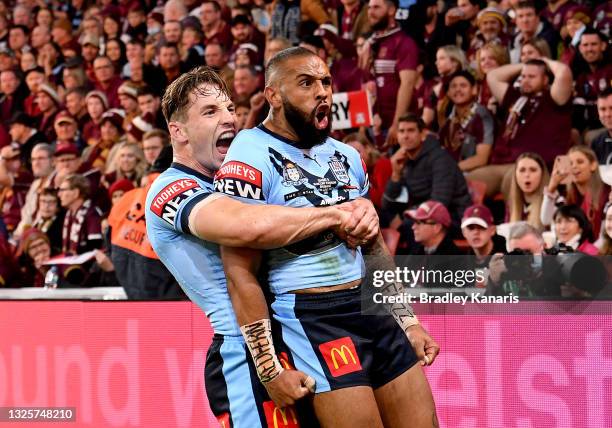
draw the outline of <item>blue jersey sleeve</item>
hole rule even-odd
[[[205,189],[196,179],[185,177],[160,176],[153,185],[149,191],[147,198],[147,210],[151,216],[155,216],[159,220],[157,223],[181,233],[191,234],[188,224],[189,215],[194,206],[200,201],[211,195],[210,189]]]
[[[214,186],[216,191],[235,198],[247,203],[258,204],[266,204],[271,186],[270,180],[271,166],[265,151],[265,135],[255,130],[243,130],[236,137],[232,143],[221,167],[215,176]]]

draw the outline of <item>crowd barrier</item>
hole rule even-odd
[[[189,302],[0,301],[0,407],[75,407],[76,423],[35,423],[36,427],[217,427],[218,423],[210,412],[205,393],[203,375],[206,354],[213,333],[207,320],[200,310]],[[425,369],[433,390],[441,426],[451,428],[568,427],[599,428],[612,426],[612,313],[609,302],[526,302],[513,305],[416,305],[422,321],[440,344],[442,351],[434,365]],[[292,427],[292,420],[279,417],[269,425],[275,428]]]

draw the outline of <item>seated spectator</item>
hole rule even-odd
[[[102,92],[106,97],[109,107],[114,108],[120,108],[120,103],[118,93],[119,88],[123,82],[119,75],[115,73],[114,65],[108,56],[99,56],[94,61],[94,73],[96,78],[95,89]]]
[[[87,93],[84,88],[74,88],[66,92],[65,99],[65,106],[69,113],[76,119],[81,136],[83,138],[83,131],[86,123],[90,121],[91,119],[87,111],[87,106],[85,101]]]
[[[109,156],[106,167],[106,173],[104,176],[104,182],[107,188],[118,180],[127,179],[131,181],[135,187],[139,185],[139,182],[146,169],[146,162],[141,148],[138,143],[123,142],[117,146],[116,150]]]
[[[491,165],[471,171],[469,179],[487,182],[487,195],[492,196],[499,192],[505,176],[511,173],[513,162],[521,153],[529,151],[540,154],[547,164],[552,164],[556,156],[566,152],[570,141],[570,126],[572,83],[571,72],[567,66],[554,60],[529,60],[526,64],[514,64],[503,66],[488,73],[487,79],[493,95],[500,103],[500,110],[507,113],[504,126],[496,140],[495,149],[491,157]],[[515,88],[510,84],[520,72],[521,78],[520,89]],[[554,81],[549,75],[550,71],[554,76]]]
[[[233,94],[236,99],[248,99],[258,91],[260,83],[260,78],[259,74],[254,67],[239,67],[234,71]]]
[[[38,193],[37,207],[38,207],[32,226],[37,229],[46,234],[50,243],[53,253],[56,254],[60,253],[62,248],[62,232],[64,216],[64,211],[60,208],[59,198],[56,190],[48,188],[43,188]]]
[[[551,24],[555,31],[559,32],[561,29],[566,16],[575,6],[577,4],[572,0],[551,0],[553,1],[548,1],[546,7],[540,11],[540,16],[546,20],[547,22]]]
[[[593,151],[585,146],[573,146],[568,152],[570,169],[566,171],[560,161],[555,163],[542,205],[541,220],[544,225],[550,225],[557,205],[566,204],[579,206],[583,211],[593,226],[594,237],[599,235],[602,217],[602,211],[608,198],[609,187],[602,182],[599,172],[597,157]],[[569,181],[566,185],[562,186],[562,181]]]
[[[381,154],[371,142],[365,137],[357,132],[346,136],[343,140],[343,142],[355,148],[359,153],[367,169],[370,184],[369,197],[376,208],[382,209],[382,199],[386,185],[391,175],[391,164],[389,158]]]
[[[470,62],[474,61],[477,51],[481,49],[485,44],[494,44],[505,48],[509,43],[509,39],[506,33],[507,24],[502,10],[492,7],[487,7],[478,13],[476,21],[478,30],[470,41],[470,46],[467,52],[467,57]]]
[[[609,42],[607,37],[598,31],[591,29],[586,29],[580,37],[580,42],[578,46],[580,57],[574,60],[576,97],[574,103],[573,125],[580,131],[598,129],[599,123],[596,104],[598,95],[612,86],[612,59],[608,53],[609,49]]]
[[[73,143],[63,143],[56,146],[53,156],[53,162],[55,169],[48,177],[44,186],[54,189],[58,189],[61,181],[68,176],[77,173],[81,168],[81,162],[78,149]]]
[[[158,129],[154,129],[145,133],[142,138],[142,149],[144,154],[144,158],[149,167],[153,164],[164,148],[170,144],[169,134],[162,130]]]
[[[128,125],[126,129],[127,142],[136,143],[141,144],[144,134],[153,130],[155,125],[154,122],[154,118],[151,114],[147,113],[147,114],[135,116]]]
[[[411,253],[417,255],[456,255],[461,253],[454,243],[448,231],[451,224],[450,214],[444,205],[437,201],[429,200],[419,205],[417,209],[406,211],[405,215],[412,220],[412,228],[417,246]]]
[[[512,176],[509,195],[506,206],[506,221],[512,223],[524,221],[539,230],[543,230],[544,227],[541,221],[541,211],[544,195],[544,190],[549,180],[549,174],[548,169],[542,158],[536,153],[527,152],[520,155],[517,159]]]
[[[138,94],[138,88],[129,82],[124,82],[118,89],[118,94],[119,98],[120,106],[125,112],[125,117],[123,125],[123,129],[127,129],[128,126],[132,120],[140,114],[137,98]]]
[[[504,253],[506,250],[506,239],[496,233],[496,229],[491,212],[485,205],[473,205],[465,210],[461,225],[462,233],[469,246],[468,254],[475,256],[474,268],[483,268],[488,267],[491,256],[495,253]]]
[[[231,49],[232,41],[232,36],[230,26],[222,19],[221,6],[215,0],[205,0],[200,7],[200,20],[204,34],[204,45],[207,46],[211,43],[219,43],[226,51]]]
[[[33,180],[32,174],[26,168],[21,159],[20,147],[17,143],[13,143],[0,149],[0,216],[8,232],[11,233],[17,228],[21,218],[21,210],[25,203],[25,198],[29,188]]]
[[[120,140],[123,134],[123,130],[122,126],[124,120],[123,111],[116,109],[110,109],[101,116],[100,127],[101,134],[99,139],[88,141],[89,145],[83,153],[84,164],[88,167],[103,170],[110,155],[110,151],[115,144]]]
[[[24,101],[28,95],[26,85],[23,84],[23,77],[21,72],[16,69],[10,69],[8,70],[0,71],[0,93],[2,94],[0,97],[0,121],[4,123],[8,122],[16,111],[23,111],[24,107]]]
[[[478,103],[488,108],[494,114],[497,112],[498,104],[496,99],[492,95],[486,79],[487,74],[492,70],[509,63],[509,57],[507,49],[497,44],[486,43],[476,52],[477,74],[479,81],[479,86]]]
[[[34,179],[27,192],[24,205],[21,211],[21,219],[19,224],[14,233],[15,237],[20,238],[24,230],[32,225],[38,208],[38,194],[45,186],[49,177],[53,171],[53,150],[52,146],[46,143],[39,143],[32,149],[31,158],[31,169]]]
[[[111,200],[111,205],[113,206],[122,198],[124,194],[135,188],[135,187],[131,180],[125,178],[117,180],[109,187],[108,192],[109,199]]]
[[[508,252],[519,250],[523,252],[531,253],[532,257],[520,255],[516,256],[510,256],[497,253],[491,257],[489,265],[489,275],[487,283],[487,294],[496,296],[511,295],[528,298],[543,297],[561,297],[561,286],[565,281],[553,257],[544,257],[545,243],[541,233],[529,224],[521,222],[511,228],[508,239]],[[531,265],[531,269],[525,268],[529,276],[515,270],[509,270],[506,261],[506,257],[516,257],[511,263],[523,266]]]
[[[92,250],[101,248],[103,243],[103,238],[101,228],[102,219],[100,210],[96,207],[89,198],[90,192],[90,181],[82,175],[74,174],[66,177],[61,181],[58,190],[61,205],[66,211],[63,226],[63,234],[62,253],[69,255],[81,254]]]
[[[556,52],[556,49],[559,37],[556,31],[552,28],[548,22],[539,20],[535,4],[531,1],[519,1],[514,10],[516,16],[515,23],[517,30],[517,34],[512,42],[510,54],[511,62],[515,64],[519,63],[521,49],[523,44],[532,38],[537,37],[545,39],[548,43],[550,52]]]
[[[149,114],[154,118],[155,128],[167,131],[167,124],[160,108],[161,103],[159,95],[155,93],[151,87],[145,86],[139,89],[137,97],[138,105],[141,115],[145,115]]]
[[[599,253],[601,255],[605,255],[607,256],[612,255],[612,203],[607,203],[604,209],[604,223],[602,229],[602,238],[601,247]]]
[[[58,139],[54,143],[57,147],[57,144],[66,142],[74,144],[78,147],[84,147],[85,143],[81,138],[78,131],[78,125],[75,118],[71,116],[67,110],[62,110],[56,115],[54,123],[54,129]]]
[[[127,62],[126,51],[126,46],[124,42],[119,38],[108,39],[105,46],[105,54],[111,61],[114,67],[115,74],[118,75],[120,74],[124,66]]]
[[[448,82],[447,95],[453,106],[450,115],[439,133],[441,145],[445,148],[458,163],[459,168],[463,171],[469,171],[487,164],[493,146],[494,134],[494,124],[492,116],[486,108],[476,102],[477,92],[476,82],[473,76],[467,71],[459,71],[449,77]]]
[[[256,62],[250,65],[260,65],[263,61],[263,54],[265,46],[265,36],[254,26],[250,17],[246,15],[239,14],[233,17],[230,24],[233,41],[230,53],[230,57],[235,54],[241,44],[252,44],[257,48],[258,54]]]
[[[598,255],[599,251],[592,243],[593,239],[593,231],[592,227],[583,211],[577,205],[563,205],[558,208],[553,217],[554,231],[556,238],[556,247],[561,244],[571,248],[576,251],[582,252],[591,255]]]
[[[55,116],[58,112],[61,104],[61,100],[55,88],[53,88],[50,84],[44,83],[39,85],[36,101],[41,113],[38,124],[38,130],[45,135],[47,141],[54,141],[57,137],[54,130],[54,124]]]
[[[40,115],[40,110],[36,102],[37,93],[40,85],[45,82],[45,77],[44,68],[37,66],[25,72],[25,81],[30,93],[24,100],[23,112],[32,117],[36,117]]]
[[[427,133],[421,120],[412,114],[400,117],[398,129],[398,140],[399,148],[391,158],[392,174],[390,179],[387,183],[383,199],[383,210],[387,218],[393,218],[397,213],[402,213],[408,208],[414,208],[428,200],[435,200],[447,207],[451,217],[455,234],[458,235],[460,222],[464,211],[471,203],[465,178],[455,162],[445,149],[440,147],[439,142]],[[410,246],[412,241],[411,224],[408,220],[402,227],[403,241]]]
[[[158,53],[157,57],[159,65],[165,76],[164,86],[166,87],[180,75],[186,71],[186,66],[181,62],[178,44],[166,42],[160,45],[158,49]]]
[[[19,263],[21,270],[19,277],[15,283],[16,286],[23,287],[44,287],[45,275],[50,267],[42,264],[49,260],[53,254],[48,236],[36,228],[29,228],[24,233],[18,250],[19,256]]]
[[[203,33],[199,27],[194,25],[185,26],[182,34],[180,46],[181,54],[181,60],[185,66],[186,71],[206,63],[204,59],[205,51],[203,45],[202,47]]]
[[[529,60],[546,58],[548,59],[552,58],[550,49],[547,43],[544,39],[538,38],[534,38],[524,42],[521,48],[520,53],[520,62],[524,64]],[[520,75],[515,82],[516,86],[520,81]]]
[[[206,65],[210,67],[218,73],[230,88],[233,88],[234,71],[229,66],[229,56],[226,49],[219,43],[212,42],[214,43],[207,44],[204,53]]]
[[[35,145],[42,142],[47,142],[46,136],[37,130],[36,124],[33,118],[22,112],[16,112],[9,122],[9,133],[13,143],[19,143],[22,160],[27,167],[30,167],[30,159],[32,151]]]
[[[608,89],[600,93],[597,100],[598,117],[605,130],[600,133],[592,142],[591,147],[596,154],[599,164],[608,165],[612,164],[612,88],[608,88]]]
[[[474,39],[478,32],[478,18],[479,14],[486,6],[486,2],[479,0],[461,0],[457,2],[457,7],[448,9],[445,16],[445,22],[446,26],[449,30],[457,35],[459,40],[457,44],[465,51],[470,47],[470,41]]]
[[[245,128],[246,122],[250,112],[251,108],[249,100],[240,100],[235,103],[236,121],[236,130],[237,132]]]
[[[562,36],[565,34],[562,47],[562,52],[559,58],[560,61],[569,66],[571,65],[576,55],[578,45],[580,41],[580,37],[592,20],[589,15],[589,9],[583,6],[575,5],[567,11],[563,20],[564,27],[561,31]]]
[[[99,139],[101,134],[100,127],[102,116],[108,108],[108,101],[106,96],[103,92],[95,90],[88,93],[85,99],[87,112],[89,116],[89,121],[83,126],[83,139],[89,144],[91,144],[90,140],[95,140]]]

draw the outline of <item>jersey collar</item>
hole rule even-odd
[[[294,141],[274,132],[269,129],[262,123],[257,126],[258,130],[259,129],[273,137],[299,149],[310,149],[314,146],[308,146],[304,144],[299,141]]]
[[[211,184],[213,183],[213,178],[207,176],[198,171],[195,170],[185,165],[176,162],[172,162],[171,167],[197,177],[204,181],[205,181]]]

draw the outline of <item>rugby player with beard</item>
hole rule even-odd
[[[235,114],[228,87],[218,74],[206,67],[200,67],[180,76],[168,86],[162,102],[162,110],[168,123],[173,151],[173,164],[155,180],[147,194],[145,213],[148,239],[160,259],[175,277],[185,292],[207,315],[215,332],[207,357],[205,380],[210,407],[222,425],[228,427],[271,427],[277,412],[276,407],[259,381],[234,314],[227,291],[218,244],[270,248],[282,247],[330,229],[353,242],[375,236],[378,222],[373,205],[359,201],[346,207],[308,208],[297,209],[284,207],[247,205],[213,192],[213,176],[220,166],[235,135]],[[266,385],[271,391],[283,391],[289,386],[300,385],[293,394],[307,394],[309,383],[305,374],[295,370],[285,370]],[[239,170],[249,177],[253,171]]]
[[[228,282],[228,290],[244,337],[264,386],[284,371],[269,345],[273,333],[282,339],[296,368],[316,380],[313,404],[316,416],[323,427],[438,427],[432,394],[421,366],[432,363],[440,349],[421,326],[408,305],[390,307],[393,316],[386,312],[365,316],[361,310],[361,286],[365,270],[363,253],[379,260],[388,257],[384,269],[392,268],[380,233],[375,239],[362,241],[360,248],[352,249],[331,233],[323,233],[294,245],[267,251],[222,247],[222,256]],[[266,68],[265,96],[270,106],[270,114],[258,128],[242,131],[236,138],[215,178],[215,189],[255,205],[283,205],[299,207],[324,207],[340,204],[367,196],[368,178],[359,155],[353,148],[328,137],[331,129],[332,84],[329,69],[319,57],[306,49],[299,47],[284,50],[272,57]],[[280,407],[291,404],[300,396],[282,395],[268,389],[270,395]],[[270,319],[264,292],[258,282],[259,268],[271,295],[271,307],[274,317]],[[256,171],[252,178],[238,172],[238,168]],[[240,191],[250,185],[251,192]]]

